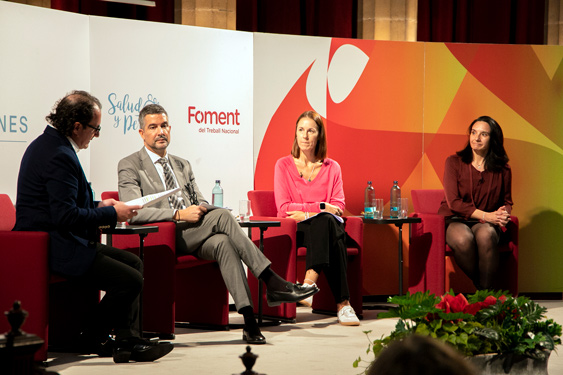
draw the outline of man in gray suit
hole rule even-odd
[[[242,262],[246,264],[251,272],[266,283],[268,304],[272,306],[300,301],[318,292],[318,288],[288,282],[271,270],[270,262],[244,233],[230,212],[221,208],[209,210],[200,203],[207,203],[197,185],[190,163],[186,160],[167,154],[167,148],[170,142],[171,128],[166,110],[158,104],[151,104],[144,107],[139,114],[139,133],[144,142],[144,148],[121,160],[118,165],[119,195],[123,202],[177,187],[182,188],[179,193],[148,207],[142,208],[130,222],[138,224],[160,221],[177,221],[177,234],[176,249],[179,254],[190,254],[206,260],[214,260],[218,262],[224,281],[234,300],[237,310],[244,318],[243,339],[249,343],[262,344],[266,342],[253,315],[251,296]]]

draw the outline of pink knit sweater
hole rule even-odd
[[[319,203],[326,202],[336,206],[344,210],[345,206],[345,199],[344,195],[341,168],[337,162],[328,158],[324,159],[321,169],[315,178],[310,182],[305,178],[300,176],[292,156],[289,155],[278,160],[275,167],[274,180],[274,191],[278,217],[286,217],[288,211],[316,212],[320,212]]]

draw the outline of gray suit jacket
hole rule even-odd
[[[156,169],[144,146],[140,151],[134,153],[122,159],[118,165],[118,177],[119,197],[121,201],[127,201],[151,194],[162,192],[166,189]],[[186,160],[168,154],[170,165],[175,175],[181,190],[181,195],[186,206],[190,206],[191,202],[186,187],[187,183],[191,183],[197,195],[199,203],[207,202],[198,188],[190,163]],[[174,209],[170,208],[169,201],[166,198],[150,206],[148,206],[138,211],[138,215],[131,220],[131,224],[141,224],[162,221],[173,221]]]

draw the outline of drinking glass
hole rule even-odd
[[[383,199],[375,199],[375,203],[374,208],[375,206],[374,213],[374,218],[377,219],[381,219],[383,218],[384,204]]]
[[[400,201],[400,207],[399,218],[404,219],[408,217],[408,198],[401,198]]]
[[[242,222],[249,221],[250,214],[251,212],[251,201],[249,200],[240,200],[239,203],[239,221]]]

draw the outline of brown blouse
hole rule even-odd
[[[445,164],[444,179],[443,183],[444,185],[445,197],[441,204],[438,213],[445,216],[461,216],[469,219],[473,212],[477,209],[487,212],[493,212],[503,205],[507,206],[507,210],[510,214],[513,203],[511,195],[511,170],[508,164],[499,172],[484,171],[480,172],[471,165],[463,162],[460,156],[455,154],[448,157]]]

